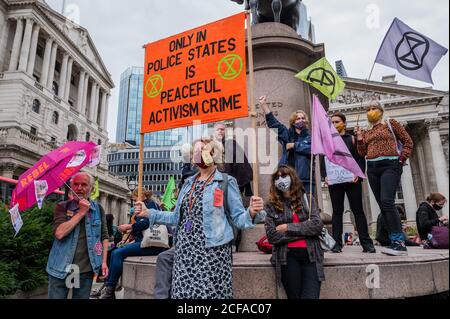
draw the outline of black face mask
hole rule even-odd
[[[439,204],[435,204],[432,206],[434,210],[439,211],[443,209],[443,206],[437,205]]]

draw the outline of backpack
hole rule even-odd
[[[387,125],[393,136],[396,144],[397,150],[398,155],[401,155],[403,150],[403,143],[397,139],[397,137],[394,131],[391,123],[391,119],[387,119],[386,121]]]

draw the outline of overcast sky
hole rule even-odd
[[[117,124],[118,96],[121,73],[130,66],[143,66],[144,56],[143,44],[173,35],[209,22],[217,20],[241,11],[243,7],[229,0],[66,0],[67,8],[73,13],[74,4],[80,10],[79,23],[88,30],[106,66],[112,75],[116,87],[112,92],[108,122],[108,129],[111,142],[115,142],[115,132]],[[308,13],[315,25],[317,42],[325,43],[327,59],[333,64],[337,60],[343,60],[349,77],[367,78],[380,45],[394,17],[399,18],[414,29],[426,35],[444,46],[449,48],[449,0],[433,0],[427,1],[407,0],[303,0],[308,8]],[[449,53],[438,65],[433,74],[436,89],[449,90]],[[396,73],[400,84],[428,87],[428,84],[403,77],[393,70],[377,64],[372,79],[380,81],[382,76]],[[61,12],[63,0],[46,0],[53,9]]]

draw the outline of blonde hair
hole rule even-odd
[[[290,127],[296,126],[295,125],[295,123],[297,119],[298,114],[300,114],[304,115],[305,119],[305,123],[307,128],[309,128],[309,125],[310,123],[308,114],[304,111],[303,110],[299,110],[291,114],[289,121]]]
[[[144,199],[147,200],[151,200],[153,195],[153,192],[150,190],[144,189],[142,193]],[[135,189],[132,194],[133,196],[138,197],[139,191],[138,189]]]

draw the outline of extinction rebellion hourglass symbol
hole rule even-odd
[[[396,48],[396,58],[399,65],[403,68],[407,70],[413,71],[422,68],[425,59],[429,52],[430,46],[429,40],[419,34],[412,32],[407,32],[403,34],[402,40],[398,44]]]

